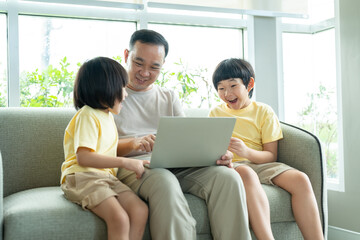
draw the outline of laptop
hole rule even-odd
[[[160,120],[152,153],[135,157],[138,159],[150,160],[149,168],[173,168],[196,167],[209,166],[216,165],[216,161],[225,153],[228,147],[235,123],[236,119],[232,118],[187,117],[162,117]]]

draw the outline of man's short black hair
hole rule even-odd
[[[164,46],[165,52],[165,58],[164,56],[165,59],[167,55],[169,50],[169,46],[167,40],[159,33],[155,31],[147,29],[140,29],[142,30],[138,30],[133,33],[130,39],[129,48],[130,52],[132,50],[136,42],[139,41],[142,43],[152,44],[162,46]]]
[[[74,105],[77,110],[81,108],[85,105],[87,105],[95,109],[103,109],[112,108],[116,100],[122,101],[123,97],[123,88],[128,84],[128,76],[126,70],[121,65],[121,64],[114,60],[106,57],[97,57],[86,62],[80,67],[75,80],[73,98],[74,96]]]
[[[229,58],[231,59],[226,59],[220,62],[217,66],[213,74],[212,78],[214,86],[216,90],[218,89],[218,85],[220,81],[235,78],[240,78],[245,86],[247,88],[249,84],[250,80],[251,77],[255,79],[255,74],[253,68],[250,63],[242,59],[234,58]],[[249,97],[251,98],[252,97],[253,89],[251,89],[249,93]]]

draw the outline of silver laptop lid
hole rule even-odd
[[[162,117],[160,120],[155,142],[151,158],[150,168],[170,168],[193,167],[207,166],[216,165],[216,161],[225,153],[228,147],[235,123],[236,119],[232,118],[187,117]]]

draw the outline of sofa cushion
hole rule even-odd
[[[54,236],[50,239],[72,239],[76,240],[83,239],[106,239],[106,225],[101,219],[89,211],[85,211],[79,206],[66,200],[60,187],[43,187],[23,191],[16,193],[4,198],[4,239],[15,239],[19,240],[24,239],[49,239],[49,236]],[[204,201],[190,194],[184,194],[190,206],[190,209],[197,222],[197,233],[205,239],[210,239],[210,229],[206,206]],[[149,234],[149,229],[147,228],[143,239],[150,239]]]
[[[290,222],[296,221],[295,220],[292,212],[291,201],[291,195],[286,191],[276,186],[275,186],[266,185],[262,184],[263,189],[264,189],[268,199],[270,207],[270,213],[271,223]]]
[[[70,202],[64,198],[63,193],[59,187],[43,187],[19,192],[4,198],[4,239],[49,239],[49,235],[54,237],[51,239],[106,239],[106,227],[103,221],[89,211],[85,211],[77,205]]]
[[[106,227],[104,222],[99,218],[89,211],[84,211],[81,207],[66,200],[60,187],[44,187],[19,192],[4,198],[4,239],[48,239],[48,236],[55,236],[51,239],[106,239]],[[293,216],[291,212],[290,199],[290,195],[282,189],[263,185],[271,206],[271,219],[273,223],[293,221]],[[205,239],[210,237],[210,229],[207,210],[204,200],[189,194],[185,194],[192,213],[197,222],[196,226],[198,235]],[[149,239],[149,231],[147,228],[144,239]],[[274,199],[281,199],[281,201],[276,200]]]

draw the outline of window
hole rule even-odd
[[[315,134],[320,140],[322,145],[324,157],[327,163],[327,178],[339,182],[339,152],[338,126],[336,78],[335,34],[334,28],[314,34],[283,33],[284,92],[285,106],[285,121],[302,127]]]
[[[9,53],[13,60],[9,63],[12,70],[9,81],[9,98],[10,106],[72,106],[71,99],[72,83],[80,63],[90,58],[101,55],[111,57],[118,57],[119,61],[123,55],[123,50],[127,47],[130,36],[137,28],[153,28],[163,34],[171,43],[170,54],[161,77],[174,83],[172,87],[177,88],[184,106],[208,108],[217,99],[210,81],[212,72],[216,64],[222,59],[230,57],[243,57],[243,38],[242,29],[246,27],[244,16],[238,13],[215,13],[203,12],[199,15],[197,9],[190,6],[184,10],[155,11],[149,4],[144,9],[144,4],[129,0],[135,4],[121,3],[124,1],[89,1],[85,3],[74,4],[70,2],[66,3],[62,1],[16,1],[12,1],[10,6],[7,1],[0,5],[0,11],[5,12],[10,15],[9,24],[12,33],[9,38],[13,51]],[[188,49],[197,53],[202,57],[191,58]],[[171,36],[174,30],[181,31],[181,35]],[[190,47],[179,50],[189,42]],[[196,44],[201,46],[197,49],[193,48]],[[180,22],[188,26],[179,26]],[[213,57],[208,57],[210,50]],[[157,83],[164,84],[164,80]],[[16,10],[21,9],[20,14]],[[205,88],[199,85],[205,84]]]
[[[72,106],[72,94],[73,82],[79,65],[85,61],[94,57],[101,56],[114,57],[121,61],[124,49],[127,48],[130,36],[136,28],[135,23],[114,21],[92,20],[48,17],[43,17],[20,15],[19,21],[20,89],[20,94],[21,106],[47,106],[51,107]]]
[[[334,18],[334,1],[330,0],[309,0],[308,3],[308,19],[294,18],[282,18],[283,23],[304,24],[315,24],[329,19]]]
[[[0,52],[2,53],[0,56],[0,107],[6,107],[7,105],[8,100],[7,95],[7,37],[6,39],[7,34],[6,19],[6,15],[4,14],[0,14]]]
[[[177,91],[184,107],[195,108],[209,108],[218,101],[212,82],[212,74],[215,68],[220,61],[231,57],[243,57],[243,38],[241,29],[203,27],[195,26],[172,25],[156,24],[149,24],[149,28],[159,32],[169,41],[169,53],[164,66],[164,73],[171,74],[174,79],[172,87]]]

